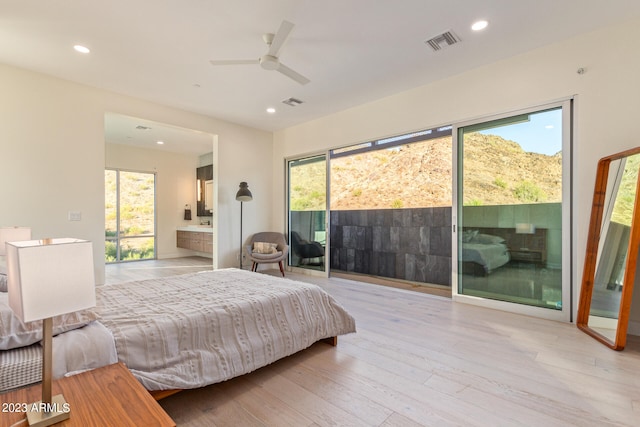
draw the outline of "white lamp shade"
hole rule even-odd
[[[535,225],[530,223],[517,223],[516,226],[516,233],[519,234],[535,234],[535,229],[536,231]]]
[[[66,238],[61,239],[33,240],[7,243],[7,261],[9,306],[23,322],[39,320],[88,308],[95,306],[95,284],[92,245],[90,241]]]
[[[27,227],[0,227],[0,256],[6,256],[6,242],[20,241],[29,240],[31,239],[31,229]]]

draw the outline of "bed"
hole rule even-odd
[[[510,257],[508,247],[503,237],[480,233],[476,230],[465,230],[462,237],[461,260],[463,263],[463,272],[467,273],[487,275],[506,264],[510,261]]]
[[[150,391],[196,388],[223,381],[247,373],[306,348],[315,342],[355,332],[355,321],[335,299],[316,285],[235,269],[224,269],[191,274],[96,287],[96,309],[73,314],[74,319],[54,319],[54,373],[56,377],[121,361],[128,367],[136,378]],[[40,364],[36,342],[17,346],[0,352],[0,378],[21,371],[27,372],[31,378],[11,380],[11,384],[0,383],[0,391],[34,383],[34,368]],[[7,318],[4,312],[0,327],[6,329]],[[7,347],[7,337],[0,337],[0,345]],[[2,292],[0,292],[0,312],[3,308]],[[30,333],[37,334],[37,326]]]

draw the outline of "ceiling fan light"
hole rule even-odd
[[[277,33],[276,34],[268,33],[262,36],[269,49],[267,53],[256,60],[210,60],[211,65],[227,65],[252,64],[259,63],[262,69],[272,71],[274,70],[279,72],[302,85],[309,84],[310,80],[299,73],[281,63],[279,59],[279,54],[280,50],[288,38],[294,26],[295,25],[287,21],[283,21]]]
[[[263,55],[260,59],[260,64],[263,69],[268,70],[274,70],[278,69],[279,65],[279,61],[276,57],[269,55]]]

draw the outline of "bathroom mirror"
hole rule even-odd
[[[197,195],[197,216],[201,217],[204,216],[212,216],[213,204],[213,165],[206,166],[200,167],[196,169]]]
[[[577,327],[614,350],[622,350],[625,346],[636,268],[636,264],[640,239],[640,224],[635,220],[638,216],[638,193],[640,162],[640,147],[602,158],[598,163],[582,283],[578,310]]]
[[[204,209],[207,214],[212,215],[213,209],[213,180],[206,180],[204,187]]]

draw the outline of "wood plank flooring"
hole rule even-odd
[[[195,256],[187,257],[156,260],[133,261],[120,263],[105,264],[105,284],[111,284],[134,280],[140,280],[166,276],[184,274],[212,269],[212,260],[208,258]]]
[[[179,426],[382,426],[386,427],[443,426],[640,426],[640,337],[630,337],[627,348],[621,352],[612,351],[578,330],[574,325],[523,316],[457,303],[448,298],[338,278],[325,279],[288,273],[287,278],[316,283],[335,297],[356,318],[358,333],[339,337],[337,348],[319,342],[303,351],[244,376],[200,389],[184,391],[159,402]],[[129,268],[107,266],[108,282],[196,269],[197,259],[154,261],[157,268],[138,266],[135,271],[124,272]],[[278,275],[277,270],[260,273]]]

